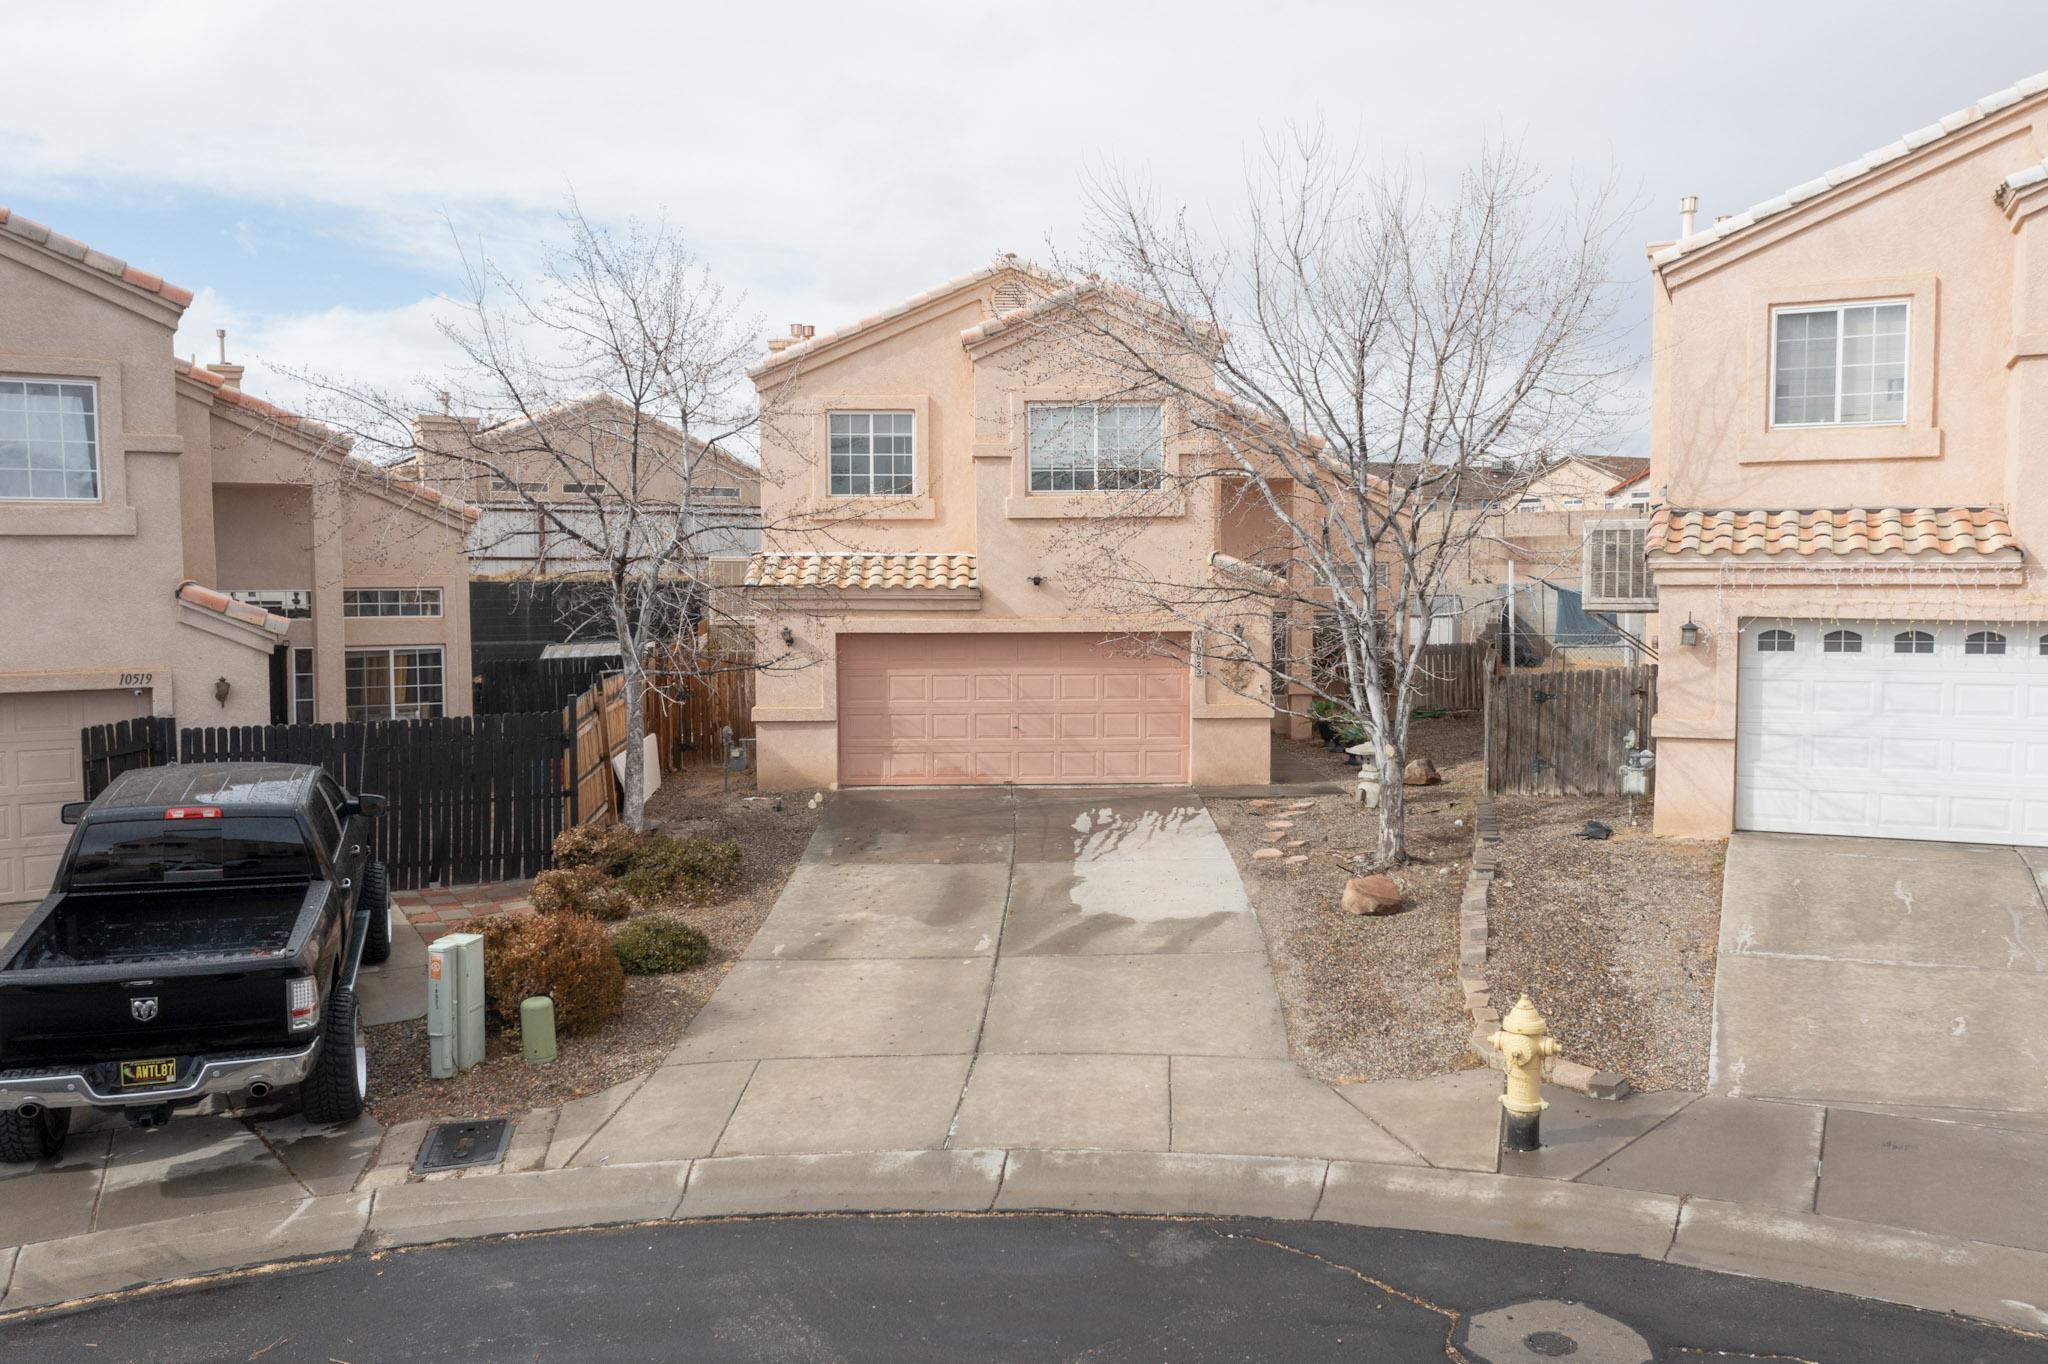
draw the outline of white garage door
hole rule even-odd
[[[2048,623],[2030,625],[1788,620],[1749,621],[1740,637],[1736,825],[1743,829],[2048,846]]]
[[[61,805],[82,798],[80,729],[149,713],[150,696],[126,690],[0,693],[0,904],[38,899],[45,893],[72,830],[58,819]]]

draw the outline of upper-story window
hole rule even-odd
[[[0,378],[0,500],[95,501],[100,496],[96,388],[91,382]]]
[[[910,412],[864,412],[844,411],[829,413],[830,493],[835,496],[909,496],[913,492],[914,414]]]
[[[1773,315],[1772,425],[1779,426],[1876,424],[1901,423],[1905,420],[1909,304],[1901,301],[1778,310]]]
[[[414,588],[379,588],[343,589],[343,616],[348,618],[417,617],[439,617],[443,614],[441,588],[418,587]]]
[[[700,498],[720,500],[738,500],[741,495],[741,490],[735,487],[724,486],[720,487],[706,487],[693,490],[693,495]],[[907,422],[911,414],[890,414],[902,416]],[[907,427],[904,434],[908,435]]]
[[[1583,507],[1583,499],[1578,497],[1566,497],[1561,500],[1561,506],[1565,509],[1577,509]]]
[[[276,615],[290,619],[310,619],[312,615],[312,595],[310,589],[233,589],[226,594],[239,601],[260,607]]]
[[[1515,509],[1519,512],[1537,512],[1542,510],[1543,502],[1540,496],[1529,495],[1519,498]]]
[[[1032,404],[1029,409],[1030,490],[1034,492],[1102,492],[1159,488],[1163,478],[1162,408],[1157,404]]]

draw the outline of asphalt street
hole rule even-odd
[[[19,1360],[184,1361],[578,1360],[903,1361],[937,1360],[1238,1361],[1250,1360],[1509,1361],[1788,1360],[1965,1364],[2048,1359],[2048,1339],[1877,1303],[1629,1258],[1343,1226],[1279,1222],[1046,1216],[800,1218],[650,1226],[448,1244],[126,1295],[76,1310],[0,1321],[0,1356]]]

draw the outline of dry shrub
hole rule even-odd
[[[630,913],[631,902],[619,885],[596,866],[588,864],[540,872],[534,879],[531,897],[535,910],[542,914],[580,914],[605,922],[623,919]]]
[[[738,842],[730,839],[717,840],[698,837],[674,838],[657,834],[646,837],[632,856],[630,866],[619,884],[641,905],[663,904],[679,899],[698,904],[713,903],[739,880],[743,858]]]
[[[565,830],[556,838],[552,850],[554,866],[564,869],[594,867],[609,877],[624,874],[644,837],[621,824],[613,823],[601,826],[590,824],[576,826]]]
[[[491,918],[483,924],[486,1001],[488,1010],[506,1032],[517,1032],[521,1002],[530,997],[546,995],[554,1001],[557,1031],[568,1037],[593,1030],[618,1014],[624,998],[624,973],[606,928],[590,917],[571,914],[504,915]]]

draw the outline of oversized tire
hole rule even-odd
[[[323,1125],[341,1124],[355,1120],[364,1111],[367,1092],[366,1050],[362,1026],[353,990],[338,986],[327,1002],[321,1049],[313,1070],[301,1086],[302,1115],[310,1122]]]
[[[12,1111],[0,1115],[0,1162],[33,1162],[55,1156],[61,1151],[70,1128],[72,1115],[70,1109],[44,1109],[31,1117]]]
[[[381,862],[372,861],[365,870],[361,902],[368,909],[369,922],[361,962],[371,965],[380,964],[388,960],[392,952],[393,934],[393,920],[385,867]]]

